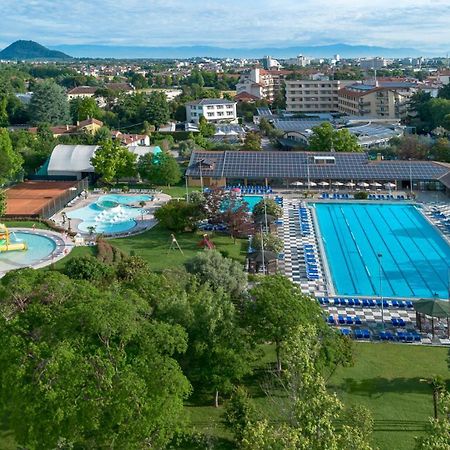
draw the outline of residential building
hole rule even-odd
[[[85,120],[80,122],[75,125],[58,125],[49,128],[55,138],[64,135],[73,135],[86,133],[91,134],[95,134],[97,130],[103,126],[103,122],[94,118],[89,118]],[[33,127],[28,129],[28,133],[37,134],[39,128]]]
[[[418,87],[416,83],[400,81],[398,82],[393,81],[381,82],[377,82],[371,84],[361,83],[349,85],[339,90],[338,97],[338,111],[349,115],[363,117],[383,117],[391,119],[400,119],[407,116],[409,99],[414,92],[416,92]]]
[[[298,80],[285,80],[286,90],[286,111],[292,113],[332,112],[338,111],[338,91],[349,84],[354,83],[354,81],[346,80],[330,80],[329,77],[322,76],[320,79]]]
[[[383,58],[378,57],[376,58],[364,59],[360,61],[360,65],[361,69],[366,70],[378,70],[383,68],[387,66],[387,61]]]
[[[274,100],[279,93],[281,93],[284,86],[286,76],[292,73],[292,71],[286,70],[267,70],[259,68],[253,68],[248,72],[243,74],[236,86],[237,95],[244,93],[244,92],[260,99],[264,99],[270,102]]]
[[[69,101],[76,98],[80,98],[93,97],[97,91],[104,87],[96,86],[79,86],[71,89],[67,92],[67,96]],[[123,93],[130,94],[135,91],[135,87],[128,83],[106,83],[104,88],[117,93]]]
[[[117,130],[113,130],[111,133],[112,140],[117,139],[124,145],[128,147],[143,146],[150,146],[150,138],[148,135],[138,134],[124,134]]]
[[[265,56],[262,60],[261,62],[264,69],[267,70],[275,69],[279,69],[282,67],[280,63],[275,59],[270,56]]]
[[[198,123],[202,115],[208,122],[215,123],[219,123],[223,122],[228,123],[236,123],[237,119],[236,102],[224,99],[203,99],[191,102],[186,104],[187,121],[189,122]]]

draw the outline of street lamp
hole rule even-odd
[[[381,303],[382,322],[382,326],[383,332],[385,328],[384,315],[384,305],[382,293],[382,256],[384,256],[380,253],[378,253],[377,256],[379,268],[379,295]]]

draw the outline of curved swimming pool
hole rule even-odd
[[[55,241],[49,237],[30,232],[16,231],[18,232],[11,231],[11,243],[25,242],[27,246],[27,250],[23,250],[6,252],[0,252],[0,273],[29,266],[33,266],[42,262],[50,257],[55,250],[57,245]]]
[[[82,208],[67,212],[67,217],[71,219],[79,219],[81,222],[77,225],[77,229],[82,232],[88,233],[92,230],[96,233],[114,234],[128,231],[136,226],[136,219],[144,214],[144,210],[140,207],[139,203],[149,201],[153,198],[148,195],[129,195],[109,194],[100,197],[94,202]]]

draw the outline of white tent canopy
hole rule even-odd
[[[369,184],[365,182],[361,182],[357,184],[359,185],[357,186],[364,187],[369,187]]]

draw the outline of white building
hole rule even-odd
[[[198,123],[202,115],[208,122],[215,123],[237,123],[237,119],[236,102],[224,99],[201,99],[186,104],[186,113],[188,122]]]
[[[361,69],[366,70],[378,70],[383,68],[387,66],[387,62],[386,59],[377,57],[377,58],[364,59],[360,61],[360,65]]]

